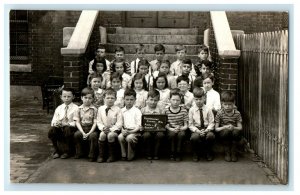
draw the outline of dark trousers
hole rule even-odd
[[[222,142],[222,143],[227,145],[232,143],[239,142],[241,139],[242,135],[240,130],[230,130],[224,129],[226,130],[223,130],[219,132],[218,133],[219,138]]]
[[[78,129],[74,134],[74,139],[75,143],[76,155],[81,156],[85,155],[85,153],[83,149],[87,148],[88,152],[88,157],[91,158],[96,158],[98,154],[97,155],[98,149],[98,144],[99,132],[96,128],[96,130],[90,134],[86,140],[83,140],[83,136],[81,132]],[[91,126],[86,126],[88,127],[83,127],[84,132],[88,133],[91,128]]]
[[[210,153],[212,152],[212,148],[215,140],[215,137],[214,132],[210,131],[211,132],[207,132],[205,135],[201,136],[200,135],[199,133],[192,133],[192,134],[190,138],[193,151],[195,153],[199,155],[200,153],[204,154],[206,153]]]
[[[153,155],[156,157],[160,156],[159,155],[159,150],[162,140],[165,137],[164,132],[144,132],[143,137],[146,149],[146,155],[149,157]]]
[[[75,127],[67,126],[63,127],[51,127],[48,132],[48,137],[52,142],[54,150],[54,153],[56,153],[60,154],[65,153],[70,154],[70,153],[72,150],[73,136],[76,129]]]
[[[181,154],[182,152],[182,144],[186,136],[186,131],[179,131],[178,133],[171,131],[167,131],[168,140],[170,141],[171,148],[171,152],[172,154],[176,153]]]

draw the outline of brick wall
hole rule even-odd
[[[62,57],[59,50],[63,47],[62,42],[63,38],[62,31],[63,27],[70,26],[75,26],[78,20],[79,15],[81,11],[29,11],[28,15],[29,23],[28,29],[29,37],[29,55],[30,53],[29,61],[32,65],[32,71],[27,73],[23,72],[11,72],[10,79],[12,85],[40,85],[45,82],[50,78],[54,77],[63,78],[63,64]]]
[[[125,26],[125,16],[124,12],[120,11],[100,11],[99,13],[99,17],[101,26],[108,27],[112,27]]]

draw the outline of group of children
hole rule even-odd
[[[223,92],[220,97],[218,92],[213,89],[214,77],[212,63],[208,58],[210,49],[202,44],[199,48],[199,61],[194,64],[186,56],[186,48],[181,45],[175,47],[177,59],[172,65],[169,60],[164,59],[165,47],[161,44],[155,45],[154,50],[156,59],[149,62],[145,58],[145,46],[141,44],[136,47],[136,59],[128,64],[124,59],[125,53],[123,47],[117,47],[115,51],[115,59],[110,62],[105,59],[105,46],[100,44],[97,49],[95,59],[89,63],[89,75],[87,81],[88,87],[84,88],[81,93],[82,106],[78,106],[72,102],[75,93],[71,89],[63,88],[61,96],[62,104],[56,108],[48,135],[52,141],[54,149],[53,158],[69,158],[73,146],[75,146],[75,158],[82,158],[88,149],[88,160],[100,162],[112,162],[118,159],[115,147],[121,147],[121,159],[130,161],[135,158],[136,144],[143,137],[146,158],[156,160],[160,159],[161,143],[167,138],[169,146],[171,160],[182,161],[183,143],[187,136],[191,141],[193,152],[193,161],[198,161],[201,155],[209,161],[213,160],[213,153],[212,149],[216,135],[223,142],[225,153],[225,160],[234,162],[238,160],[236,153],[238,143],[241,139],[242,121],[241,115],[234,104],[235,98],[234,93],[227,91]],[[167,125],[159,131],[145,131],[142,122],[142,114],[167,115]]]

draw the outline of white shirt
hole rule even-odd
[[[213,109],[217,110],[217,111],[221,109],[220,96],[218,92],[213,89],[212,89],[206,92],[206,105],[209,109]]]
[[[112,106],[108,111],[107,116],[106,114],[106,110],[107,106],[105,104],[98,109],[97,120],[97,125],[100,131],[102,131],[104,127],[109,127],[111,131],[114,131],[121,130],[123,124],[123,120],[122,113],[120,108],[116,106]]]
[[[61,121],[60,122],[64,120],[66,111],[65,108],[66,108],[66,104],[63,103],[55,109],[55,114],[54,112],[53,118],[51,124],[51,126],[54,126],[55,123],[59,121]],[[67,123],[71,126],[75,127],[75,122],[73,118],[74,116],[75,111],[78,109],[78,106],[75,104],[71,102],[68,106],[67,115]]]
[[[129,76],[127,73],[123,73],[122,76],[122,88],[125,89],[127,88],[127,85],[128,87],[131,80],[130,74]]]
[[[188,110],[191,106],[192,107],[194,101],[194,97],[193,93],[192,93],[188,91],[184,94],[184,104]]]
[[[119,107],[122,108],[124,107],[124,94],[125,90],[121,88],[122,89],[120,89],[117,91],[116,100],[114,104],[114,105]]]
[[[200,108],[196,105],[195,105],[189,109],[189,129],[193,132],[195,132],[198,128],[196,127],[201,127],[200,110]],[[214,114],[213,114],[211,109],[209,109],[205,104],[204,106],[203,104],[202,109],[204,124],[205,128],[209,130],[213,130],[214,128]]]
[[[130,66],[131,68],[131,75],[132,75],[138,71],[138,64],[140,60],[138,57],[136,60],[132,61]]]
[[[142,114],[140,110],[134,106],[128,110],[126,107],[122,108],[123,118],[123,127],[127,129],[133,129],[131,130],[138,129],[142,126],[141,125]]]
[[[159,63],[157,59],[156,59],[154,60],[153,60],[149,62],[151,66],[150,72],[151,70],[151,72],[158,71],[159,67]]]
[[[158,103],[158,107],[161,107],[161,109],[164,109],[169,106],[170,102],[170,89],[168,88],[166,88],[161,90],[157,89],[159,91],[160,95],[160,99]]]
[[[140,107],[138,108],[142,108],[146,106],[146,101],[148,97],[148,92],[144,90],[140,90],[142,91],[137,92],[139,91],[136,91],[136,97],[135,106]]]

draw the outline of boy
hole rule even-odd
[[[173,75],[178,76],[182,75],[182,71],[183,61],[185,59],[186,55],[186,47],[183,46],[183,45],[179,45],[175,47],[176,56],[177,60],[171,64],[170,71]],[[192,75],[196,75],[193,64],[192,63],[191,71]]]
[[[115,58],[112,62],[111,60],[110,67],[111,73],[113,69],[112,65],[114,64],[114,61],[119,62],[123,62],[124,60],[125,66],[124,72],[130,75],[131,74],[130,65],[129,63],[125,61],[125,51],[123,47],[118,46],[115,50]]]
[[[122,110],[123,118],[123,127],[118,139],[121,146],[121,150],[122,160],[126,160],[131,161],[134,159],[135,155],[135,150],[134,146],[138,141],[138,137],[142,134],[140,133],[141,127],[141,120],[142,114],[140,110],[136,107],[134,105],[136,98],[136,93],[133,89],[127,88],[125,92],[124,93],[124,98],[125,106]]]
[[[242,136],[241,134],[242,130],[242,118],[240,112],[236,109],[234,109],[234,106],[235,96],[232,92],[226,91],[221,94],[222,105],[223,107],[217,114],[215,120],[215,129],[217,133],[222,141],[224,146],[225,156],[225,161],[230,162],[230,161],[234,162],[238,161],[238,158],[236,154],[237,150],[237,145],[240,141]]]
[[[156,59],[151,61],[150,63],[151,67],[150,68],[150,72],[153,73],[155,71],[159,70],[160,65],[165,55],[165,47],[161,44],[157,44],[156,46],[155,44],[154,50]]]
[[[195,76],[191,73],[192,67],[192,63],[190,59],[184,59],[182,63],[183,63],[182,66],[182,76],[185,76],[189,79],[189,83],[188,87],[189,91],[192,91],[194,86],[193,84],[195,79]]]
[[[214,128],[214,116],[212,112],[209,108],[206,107],[205,103],[206,99],[206,95],[203,89],[198,87],[193,89],[194,99],[195,104],[189,111],[189,128],[192,133],[190,138],[192,146],[193,152],[193,161],[197,162],[199,159],[199,149],[202,154],[205,150],[206,154],[206,159],[209,161],[213,160],[212,148],[215,138],[215,136],[213,132]]]
[[[103,101],[103,96],[104,90],[100,88],[103,78],[101,74],[93,73],[90,76],[90,83],[92,90],[93,88],[94,94],[95,99],[94,97],[93,105],[97,108],[98,108],[104,104]]]
[[[182,157],[182,144],[184,139],[186,135],[186,131],[188,128],[188,113],[186,109],[182,107],[180,107],[181,99],[181,94],[175,92],[170,94],[170,99],[171,105],[165,112],[167,116],[167,123],[166,127],[167,131],[167,136],[170,141],[171,145],[171,151],[170,160],[172,160],[181,161]]]
[[[197,76],[202,78],[205,73],[212,73],[212,62],[211,62],[208,60],[203,60],[199,62],[195,65],[195,70],[197,74]]]
[[[78,106],[72,102],[74,98],[74,93],[72,89],[70,89],[64,88],[60,97],[63,102],[63,104],[62,104],[56,108],[51,124],[51,127],[48,133],[48,137],[52,142],[54,150],[53,155],[53,159],[59,158],[65,159],[69,157],[70,153],[70,144],[72,140],[74,132],[76,131],[75,127],[75,123],[73,119],[74,112],[78,109]],[[59,145],[63,145],[62,151],[59,151],[58,144],[59,141]],[[61,152],[64,153],[60,156]]]
[[[109,156],[106,162],[113,162],[116,160],[115,149],[115,142],[122,128],[123,122],[122,114],[121,109],[117,106],[113,105],[116,100],[116,91],[111,88],[110,88],[105,91],[104,95],[104,99],[105,105],[101,106],[98,110],[97,119],[97,124],[99,131],[100,129],[99,144],[99,155],[97,159],[97,162],[101,163],[105,161],[105,158],[106,146],[108,142],[108,156]]]
[[[189,90],[188,92],[189,86],[189,78],[185,76],[181,75],[183,76],[180,76],[176,79],[178,88],[179,88],[182,99],[182,102],[180,103],[184,104],[184,107],[188,110],[192,107],[194,96]]]
[[[203,87],[206,93],[206,98],[207,96],[206,102],[206,106],[212,110],[215,116],[216,112],[221,109],[220,97],[219,93],[212,88],[212,87],[214,84],[214,78],[213,74],[211,74],[205,73],[203,76]]]
[[[138,72],[138,64],[140,60],[144,58],[145,54],[145,48],[143,44],[139,44],[136,48],[136,58],[135,60],[131,62],[131,75],[133,75],[133,74]]]
[[[159,150],[161,142],[164,136],[164,132],[159,131],[161,132],[144,132],[143,137],[146,147],[146,155],[148,160],[153,160],[151,159],[158,160],[159,158]],[[147,101],[147,106],[141,109],[142,114],[152,114],[156,115],[163,114],[163,110],[158,107],[157,104],[160,98],[160,94],[159,91],[158,91],[154,89],[154,90],[149,91]],[[155,150],[152,152],[153,148]]]
[[[95,52],[95,58],[99,59],[101,58],[105,58],[106,54],[106,49],[104,45],[103,44],[99,44],[96,51]],[[95,73],[94,72],[94,70],[92,68],[93,62],[94,64],[94,59],[90,61],[89,64],[89,74]],[[110,67],[110,62],[106,59],[105,60],[107,68],[108,71]]]
[[[76,123],[77,130],[74,135],[76,152],[75,157],[75,159],[82,158],[83,154],[82,148],[83,142],[88,142],[89,146],[89,152],[88,157],[91,162],[96,160],[96,157],[97,143],[99,133],[96,129],[97,125],[96,121],[97,117],[97,109],[96,107],[92,105],[92,103],[94,99],[94,90],[88,87],[84,88],[81,92],[81,99],[84,103],[82,105],[78,107],[77,111],[74,114],[74,119]]]

